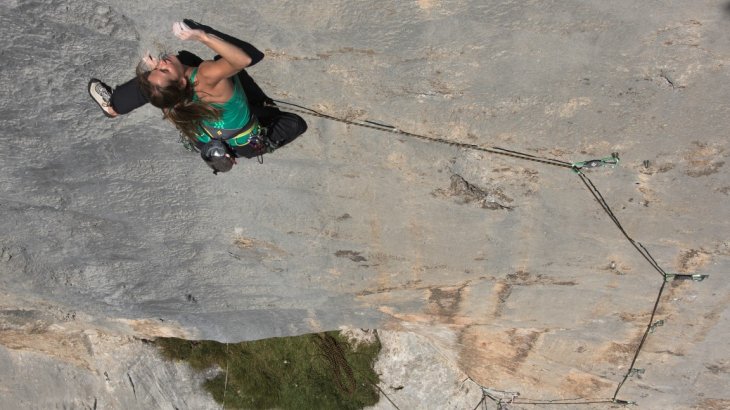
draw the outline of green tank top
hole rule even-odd
[[[203,121],[203,126],[226,130],[237,130],[242,128],[249,122],[251,115],[249,105],[238,76],[233,76],[234,86],[234,91],[232,96],[226,103],[211,103],[215,107],[221,109],[222,114],[219,120],[215,121]],[[203,130],[197,137],[200,142],[205,143],[210,142],[210,138]],[[194,68],[190,78],[191,83],[194,83],[198,68]],[[193,97],[193,101],[201,100],[194,91]]]

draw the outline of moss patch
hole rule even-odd
[[[293,337],[274,338],[233,344],[227,344],[211,341],[192,341],[175,338],[158,338],[155,342],[168,359],[186,361],[195,369],[200,371],[215,367],[222,369],[218,375],[206,381],[204,386],[216,400],[227,408],[252,409],[276,408],[287,409],[315,408],[320,409],[358,409],[377,403],[379,395],[375,386],[379,380],[372,367],[380,349],[380,343],[362,344],[355,347],[337,332],[327,332]]]

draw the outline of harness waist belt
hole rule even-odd
[[[222,140],[232,147],[245,146],[251,141],[250,136],[253,135],[257,135],[260,129],[259,124],[255,116],[251,115],[250,119],[244,127],[236,129],[224,129],[205,126],[202,126],[203,131],[212,139]]]

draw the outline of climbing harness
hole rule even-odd
[[[236,148],[249,146],[255,150],[260,149],[261,143],[259,122],[252,114],[248,122],[244,127],[237,129],[224,129],[211,127],[203,125],[201,128],[207,136],[211,139],[219,140],[224,142],[232,148]]]
[[[223,129],[206,126],[201,126],[201,128],[210,141],[204,143],[201,154],[206,162],[214,169],[214,173],[229,171],[235,162],[235,157],[242,157],[251,158],[256,157],[259,163],[263,164],[263,154],[272,152],[277,148],[277,144],[273,143],[267,136],[267,128],[261,126],[255,116],[252,115],[248,123],[243,127],[239,129]],[[219,160],[224,164],[222,169],[213,166],[210,161],[216,158],[208,154],[218,154],[218,158],[225,149],[227,156]]]

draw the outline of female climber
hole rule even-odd
[[[147,70],[142,63],[138,68],[136,81],[126,88],[138,87],[141,98],[135,99],[131,105],[132,109],[143,104],[146,100],[163,111],[164,118],[170,121],[200,152],[205,161],[216,173],[230,170],[238,157],[253,158],[288,143],[306,131],[306,122],[296,115],[279,111],[276,107],[257,106],[252,110],[241,82],[243,70],[252,63],[252,57],[242,48],[206,30],[197,27],[208,28],[186,19],[173,25],[173,34],[182,40],[197,41],[205,45],[218,54],[216,60],[195,61],[191,64],[182,57],[167,55],[159,59],[147,59]],[[114,99],[106,86],[98,80],[92,80],[89,85],[92,96],[107,114],[114,113],[111,103]]]

